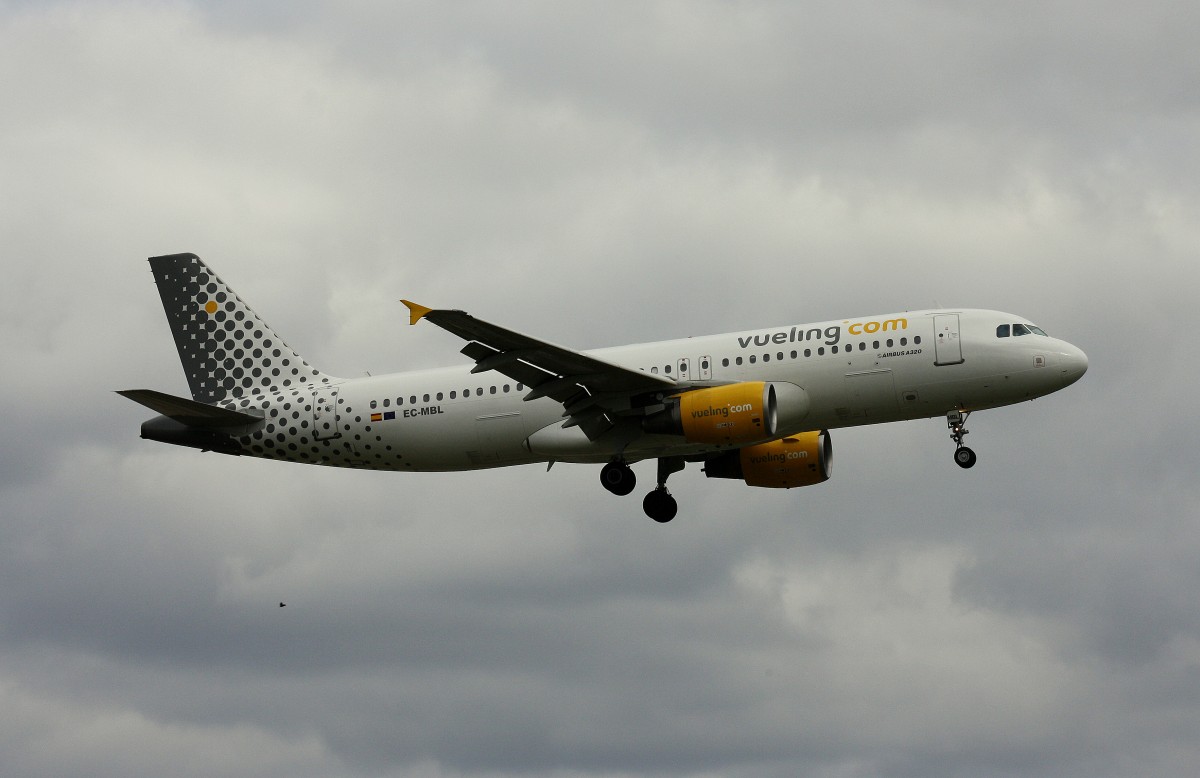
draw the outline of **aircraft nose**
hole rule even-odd
[[[1088,359],[1085,353],[1077,347],[1067,344],[1067,348],[1062,356],[1063,366],[1063,371],[1067,378],[1069,383],[1076,381],[1086,373],[1089,365]]]

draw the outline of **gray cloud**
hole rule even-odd
[[[0,227],[6,258],[0,297],[0,396],[6,408],[0,479],[0,772],[25,775],[1082,775],[1195,774],[1200,624],[1189,599],[1200,581],[1194,410],[1185,393],[1198,379],[1185,342],[1198,278],[1195,9],[1167,1],[1135,7],[1058,2],[1028,8],[840,3],[466,4],[0,3],[0,61],[8,120],[0,126]],[[434,328],[408,327],[399,297],[456,307],[572,346],[589,347],[931,305],[994,307],[1026,315],[1089,352],[1090,373],[1063,394],[972,418],[979,467],[958,472],[942,420],[835,432],[835,478],[818,487],[783,494],[705,480],[695,467],[671,478],[682,516],[666,529],[597,487],[595,468],[564,465],[425,477],[310,469],[167,448],[136,439],[143,413],[110,390],[185,388],[144,257],[195,250],[310,361],[339,376],[455,363],[459,344]]]

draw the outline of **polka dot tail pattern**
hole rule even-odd
[[[205,266],[196,255],[188,253],[150,258],[150,263],[193,397],[197,401],[213,404],[264,393],[271,389],[326,383],[330,380],[284,343],[273,330],[239,298],[233,290]]]

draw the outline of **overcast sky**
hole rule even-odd
[[[247,776],[1172,776],[1200,774],[1200,524],[1195,298],[1200,290],[1200,5],[1184,2],[837,2],[419,3],[0,2],[0,419],[0,774],[18,776]],[[315,366],[341,377],[466,362],[455,339],[434,327],[409,327],[400,297],[455,308],[580,348],[937,306],[990,307],[1025,316],[1089,353],[1087,377],[1058,395],[972,417],[973,470],[955,468],[943,419],[834,432],[834,479],[812,488],[778,492],[705,479],[695,465],[671,479],[681,516],[663,526],[598,484],[598,468],[566,465],[438,475],[365,473],[228,457],[139,440],[146,411],[111,392],[136,386],[186,395],[187,387],[145,257],[195,251]]]

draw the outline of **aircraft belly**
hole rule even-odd
[[[539,423],[532,412],[540,409],[506,400],[491,399],[443,402],[424,414],[416,407],[407,418],[401,415],[383,426],[388,431],[383,440],[401,455],[404,465],[390,469],[421,471],[455,471],[511,465],[543,461],[538,457],[531,455],[525,445],[530,425]]]
[[[471,423],[474,431],[474,439],[466,449],[466,455],[477,466],[509,464],[523,459],[528,453],[523,444],[528,435],[525,426],[525,421],[519,409],[496,409],[476,415]]]

